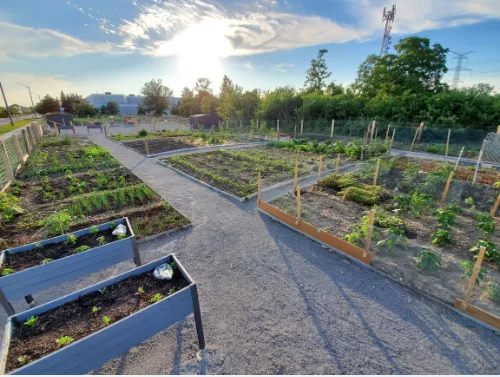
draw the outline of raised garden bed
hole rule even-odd
[[[190,314],[194,313],[200,349],[204,349],[205,345],[196,285],[176,257],[172,255],[142,266],[82,290],[9,318],[5,329],[1,352],[0,372],[15,374],[85,374],[186,317]],[[169,281],[156,279],[153,275],[154,268],[165,263],[172,264],[174,271],[173,279]]]
[[[9,302],[27,297],[27,301],[33,300],[31,295],[47,288],[58,285],[64,282],[75,280],[81,277],[103,269],[127,259],[133,258],[137,266],[141,264],[134,233],[127,218],[123,218],[115,221],[106,223],[31,244],[3,251],[0,257],[0,267],[2,274],[0,278],[0,301],[9,315],[15,313]],[[115,227],[121,223],[127,228],[127,232],[124,236],[116,237],[111,234]]]
[[[258,172],[262,174],[264,185],[269,185],[288,180],[293,179],[296,155],[299,162],[299,176],[304,176],[318,172],[319,154],[309,152],[297,153],[278,148],[266,147],[256,147],[226,150],[219,150],[167,158],[160,160],[164,163],[197,179],[240,198],[244,198],[257,192]],[[335,168],[335,160],[324,158],[323,170]],[[346,159],[341,159],[341,166],[345,163]]]
[[[487,252],[480,279],[472,299],[473,304],[495,315],[500,316],[500,239],[497,220],[490,217],[489,213],[500,191],[491,185],[478,183],[472,187],[472,182],[459,179],[453,180],[444,203],[440,203],[449,173],[449,166],[444,164],[436,166],[436,170],[422,170],[422,165],[415,160],[401,159],[386,159],[381,165],[378,186],[372,187],[375,167],[375,163],[363,164],[354,174],[343,177],[328,176],[319,184],[301,191],[301,216],[302,220],[360,247],[364,247],[368,230],[368,211],[373,208],[376,212],[374,232],[370,247],[374,267],[392,276],[405,284],[453,305],[456,298],[463,297],[467,282],[470,276],[479,245],[487,245]],[[274,200],[270,204],[296,217],[296,197],[289,194]]]

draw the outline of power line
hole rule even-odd
[[[386,21],[383,38],[380,53],[380,57],[388,53],[391,43],[391,35],[390,35],[396,12],[396,5],[393,5],[391,11],[386,11],[386,9],[384,6],[383,16],[382,21]]]
[[[473,52],[473,51],[462,53],[451,51],[449,51],[458,56],[453,58],[453,60],[457,59],[457,64],[454,69],[455,69],[454,77],[453,79],[453,83],[452,85],[456,90],[460,81],[460,74],[462,70],[472,71],[472,69],[464,68],[463,67],[463,60],[467,61],[469,59],[465,56],[467,55]]]

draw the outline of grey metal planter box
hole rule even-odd
[[[67,303],[77,300],[80,296],[94,292],[132,276],[153,270],[158,265],[175,261],[178,268],[189,285],[170,296],[151,305],[57,351],[11,372],[10,374],[26,374],[30,375],[47,374],[55,375],[70,374],[84,374],[95,369],[107,361],[123,353],[159,332],[169,327],[194,312],[198,338],[200,349],[205,349],[205,344],[196,284],[191,278],[174,255],[170,255],[79,291],[9,318],[5,328],[4,336],[1,348],[0,373],[4,374],[11,336],[13,328],[17,323],[22,323],[32,316],[36,316]]]
[[[43,265],[39,265],[7,276],[0,277],[0,301],[8,315],[13,315],[15,312],[10,302],[25,298],[30,304],[33,300],[32,294],[53,286],[57,286],[64,282],[71,281],[108,267],[133,257],[136,266],[140,266],[141,262],[134,234],[127,217],[118,220],[98,225],[99,230],[104,230],[111,227],[112,223],[125,225],[130,233],[129,237],[96,247],[80,253],[62,258]],[[5,255],[26,252],[35,248],[37,243],[27,245],[3,251],[0,257],[0,270],[2,269]],[[43,245],[61,243],[67,241],[67,234],[38,242]],[[90,233],[90,227],[71,233],[79,237]]]

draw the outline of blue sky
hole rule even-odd
[[[107,91],[126,94],[138,94],[143,83],[153,78],[161,78],[178,96],[184,86],[192,87],[197,77],[210,77],[216,93],[224,73],[246,89],[268,89],[287,84],[301,87],[310,61],[321,47],[329,49],[326,59],[334,81],[347,85],[354,80],[357,68],[369,53],[379,53],[383,29],[382,10],[393,3],[382,0],[220,0],[134,0],[3,0],[0,5],[0,77],[11,103],[29,104],[27,90],[18,83],[32,86],[35,101],[47,94],[58,95],[61,90],[87,95]],[[474,71],[462,73],[462,86],[487,81],[500,90],[500,0],[477,0],[473,2],[461,0],[396,0],[397,9],[393,32],[393,43],[408,35],[424,36],[457,52],[473,51],[466,66]],[[450,53],[448,67],[453,68],[454,64]],[[453,71],[445,79],[451,81]]]

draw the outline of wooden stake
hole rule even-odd
[[[464,147],[462,147],[461,152],[460,150],[459,156],[456,163],[454,170],[456,171],[458,167],[459,163],[464,151]]]
[[[297,134],[297,125],[295,125],[294,132],[294,138],[296,138]]]
[[[495,203],[491,211],[490,210],[490,215],[491,217],[495,217],[495,215],[499,205],[500,205],[500,194],[499,194]]]
[[[134,122],[137,134],[139,131],[139,124],[138,119],[135,119]]]
[[[293,189],[295,193],[297,189],[298,179],[298,157],[296,153],[295,161],[294,178],[294,182]]]
[[[449,187],[450,189],[451,182],[453,178],[454,174],[454,171],[451,171],[448,179],[441,199],[441,203],[444,203],[448,193]]]
[[[376,124],[376,121],[374,120],[373,119],[371,131],[370,142],[373,141],[374,137],[375,128]]]
[[[62,118],[63,126],[66,126],[65,120],[63,116]]]
[[[72,121],[70,121],[70,124],[72,128],[72,132],[74,136],[76,133],[75,128]]]
[[[22,133],[26,148],[28,154],[30,154],[32,149],[31,150],[31,146],[28,140],[27,134],[25,129],[22,129]]]
[[[368,253],[370,247],[372,235],[373,233],[373,226],[375,215],[375,210],[373,209],[371,209],[369,213],[368,228],[368,232],[365,244],[365,249]]]
[[[387,128],[385,140],[386,144],[387,142],[389,137],[390,127],[390,123]]]
[[[396,128],[395,130],[394,128],[393,132],[390,145],[389,150],[389,152],[392,148],[393,143],[395,135]]]
[[[410,152],[412,151],[413,147],[418,135],[420,128],[417,128],[415,134],[410,148]]]
[[[298,225],[300,223],[301,219],[301,197],[300,186],[297,186],[296,197],[296,210],[297,214],[296,219],[296,225]]]
[[[419,130],[418,143],[422,142],[421,141],[422,134],[423,132],[424,122],[421,122],[419,128]]]
[[[257,200],[257,204],[259,204],[261,200],[262,180],[261,176],[261,172],[259,172],[258,175],[258,191]]]
[[[449,144],[451,133],[451,128],[449,128],[448,133],[446,147],[445,156],[448,156]]]
[[[378,177],[379,173],[380,165],[381,160],[379,158],[377,161],[375,172],[373,184],[375,187],[377,184]]]
[[[480,269],[484,256],[486,249],[486,247],[482,246],[477,257],[475,264],[473,268],[472,275],[468,283],[463,302],[468,303],[472,294],[473,289],[476,283],[477,277],[480,271]]]
[[[279,119],[277,119],[277,132],[278,142],[280,138],[279,122]]]
[[[303,132],[304,121],[302,118],[301,122],[300,133],[302,136]]]
[[[3,140],[0,140],[0,152],[6,175],[9,180],[15,180],[14,175],[8,155],[5,145]]]
[[[104,128],[105,138],[109,137],[108,136],[107,131],[107,127],[105,126]]]
[[[484,140],[483,143],[482,148],[479,154],[475,170],[475,172],[472,184],[473,185],[475,184],[479,168],[482,159],[484,148]]]
[[[500,124],[497,128],[497,134],[500,134]]]
[[[338,175],[339,166],[340,162],[340,155],[341,155],[339,152],[336,160],[335,176],[336,175]]]
[[[333,138],[334,133],[335,123],[334,119],[332,119],[331,128],[331,132],[330,137]]]
[[[33,132],[31,126],[27,126],[29,127],[26,127],[26,131],[27,130],[30,141],[34,147],[35,145],[36,147],[36,143],[37,144],[35,139],[33,135]]]
[[[149,140],[147,139],[145,139],[146,155],[150,155],[150,151]]]
[[[59,130],[55,121],[53,121],[54,126],[55,134],[58,135],[60,134]]]
[[[21,165],[24,161],[24,157],[21,149],[19,143],[18,138],[16,134],[14,134],[12,135],[12,139],[14,146],[20,164],[21,162]]]
[[[321,174],[323,166],[323,156],[320,156],[319,159],[318,172],[318,176],[317,181],[319,182],[321,178]]]

